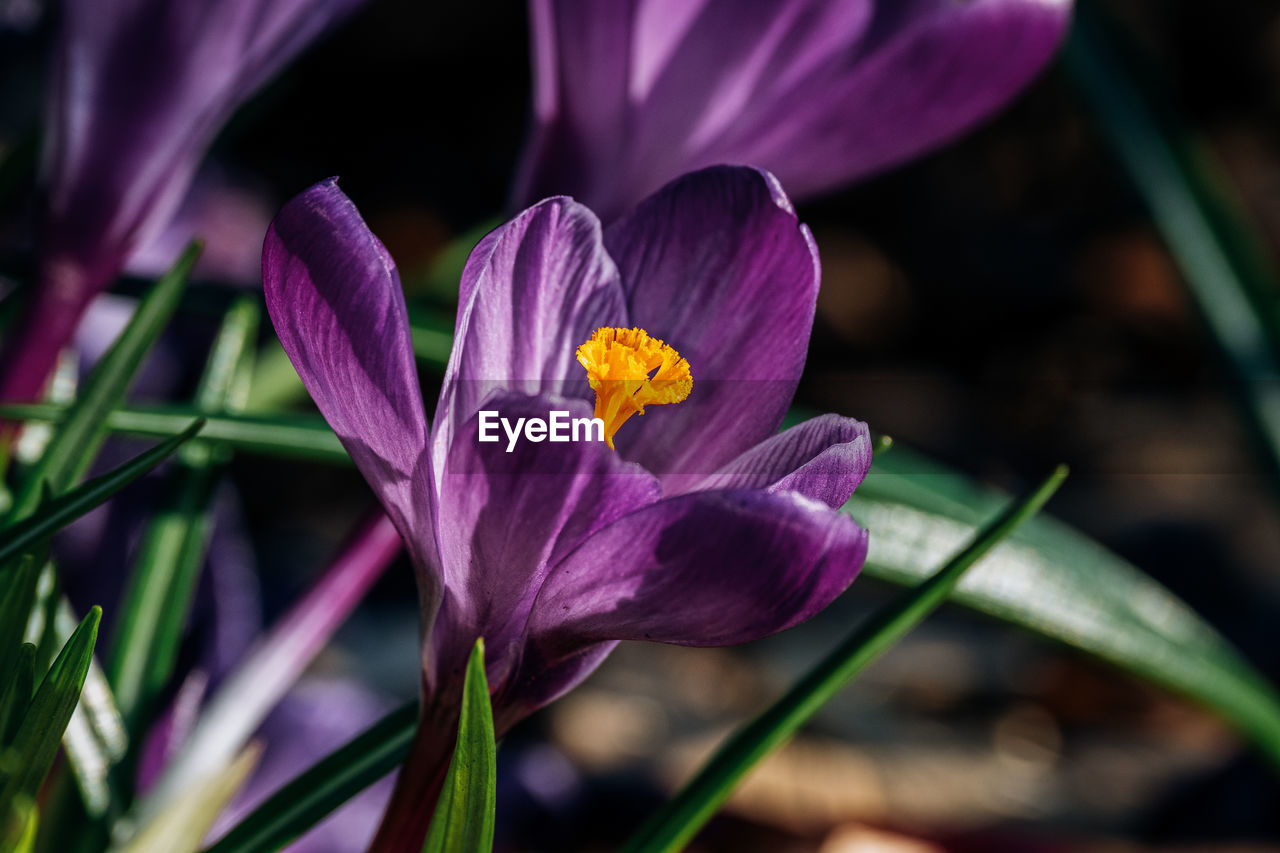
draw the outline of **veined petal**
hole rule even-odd
[[[625,317],[625,302],[616,267],[604,249],[599,221],[592,212],[568,198],[552,198],[535,205],[490,234],[475,248],[464,271],[455,340],[437,409],[433,453],[438,476],[457,429],[475,414],[484,398],[499,389],[532,395],[541,393],[589,398],[586,377],[575,363],[575,350],[598,326],[619,324]]]
[[[333,179],[312,187],[285,205],[267,233],[263,255],[263,274],[267,307],[278,337],[315,402],[383,504],[405,541],[422,578],[437,565],[433,523],[434,499],[427,448],[428,427],[411,346],[407,312],[397,270],[389,255]]]
[[[327,28],[356,8],[361,0],[71,0],[62,11],[45,167],[48,196],[48,237],[54,254],[81,255],[97,241],[124,253],[164,225],[183,197],[205,148],[236,106]]]
[[[523,161],[515,195],[517,204],[551,193],[568,193],[594,207],[608,223],[676,175],[718,163],[750,163],[771,170],[796,197],[820,193],[915,156],[948,140],[1000,107],[1044,66],[1062,38],[1071,8],[1070,0],[778,0],[771,2],[651,0],[599,3],[588,0],[530,0],[536,125]]]
[[[818,613],[852,582],[865,560],[868,536],[851,519],[794,492],[771,493],[751,490],[720,490],[679,495],[633,512],[589,538],[549,573],[530,617],[526,664],[529,672],[547,669],[600,641],[643,640],[700,646],[725,645],[748,641],[788,628]]]
[[[493,421],[494,442],[479,442],[479,416],[471,417],[457,436],[440,478],[440,549],[446,593],[433,639],[433,661],[427,678],[460,676],[476,637],[484,636],[491,683],[496,690],[502,682],[547,569],[604,526],[661,497],[656,479],[637,465],[624,461],[602,441],[531,441],[522,436],[511,445],[504,427]],[[512,428],[532,417],[547,421],[554,410],[562,413],[565,423],[593,416],[590,405],[582,400],[497,393],[484,401],[484,409],[505,418]]]
[[[689,362],[694,388],[686,401],[636,417],[618,432],[614,442],[624,457],[636,460],[674,486],[692,476],[705,476],[776,432],[789,405],[804,364],[816,303],[820,274],[816,246],[772,176],[748,167],[714,167],[677,179],[606,231],[605,242],[622,275],[631,323],[664,340]]]
[[[793,89],[777,92],[778,100],[795,104],[786,122],[760,115],[755,122],[742,122],[717,142],[713,160],[733,156],[775,168],[779,178],[796,197],[808,197],[907,161],[950,141],[1002,107],[1043,69],[1058,48],[1069,22],[1072,0],[907,0],[879,0],[871,26],[858,48]],[[847,120],[833,124],[833,105],[839,105],[834,114]]]
[[[871,438],[866,424],[851,418],[828,414],[813,418],[761,442],[694,486],[698,490],[736,488],[766,489],[770,491],[794,491],[835,508],[843,506],[866,475],[872,461]]]
[[[364,0],[69,0],[62,4],[42,163],[45,205],[42,227],[40,284],[22,327],[39,330],[10,341],[0,393],[11,400],[38,394],[60,348],[66,344],[91,297],[112,281],[134,249],[156,236],[177,209],[209,144],[237,106],[330,26],[354,10]]]

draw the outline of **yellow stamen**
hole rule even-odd
[[[613,436],[626,420],[634,414],[644,414],[645,405],[678,403],[686,399],[693,387],[689,363],[661,340],[650,337],[645,330],[602,327],[576,350],[577,361],[587,370],[590,386],[596,393],[595,416],[604,422],[605,439],[610,448],[614,447]]]

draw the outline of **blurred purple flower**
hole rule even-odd
[[[1006,103],[1047,63],[1067,27],[1071,0],[778,0],[744,3],[739,0],[530,0],[534,85],[534,127],[513,193],[517,207],[559,192],[591,206],[607,223],[678,174],[718,163],[747,163],[771,170],[794,197],[812,196],[897,164],[947,142]]]
[[[129,258],[125,267],[129,274],[147,278],[158,278],[166,272],[189,243],[198,237],[203,243],[203,250],[194,270],[194,275],[228,284],[257,286],[261,279],[261,242],[276,207],[267,192],[246,182],[235,179],[219,168],[205,168],[198,173],[184,199],[165,227],[145,244],[139,245]]]
[[[455,342],[432,429],[424,412],[399,278],[392,259],[333,181],[319,184],[286,205],[268,232],[262,261],[268,308],[281,341],[311,394],[404,537],[418,574],[423,620],[423,720],[375,848],[418,850],[451,752],[464,666],[475,637],[484,636],[498,733],[576,685],[624,638],[706,646],[739,643],[789,627],[820,611],[854,579],[866,555],[866,533],[837,511],[864,476],[872,457],[867,429],[858,421],[828,414],[778,434],[805,360],[819,280],[816,247],[772,176],[752,169],[719,167],[676,180],[606,231],[591,210],[565,197],[536,204],[480,241],[464,270]],[[493,444],[477,442],[477,411],[496,408],[504,417],[545,416],[554,409],[589,418],[591,393],[574,351],[600,327],[635,325],[659,333],[686,357],[697,379],[685,403],[652,411],[617,433],[617,453],[602,442]]]
[[[364,0],[67,0],[62,7],[44,150],[43,181],[45,197],[39,281],[14,340],[8,342],[0,399],[26,399],[38,395],[60,348],[66,344],[90,300],[116,276],[132,252],[156,236],[176,210],[207,147],[238,105],[332,24],[350,12]]]

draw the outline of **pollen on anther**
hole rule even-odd
[[[576,358],[587,371],[590,386],[596,394],[595,416],[604,422],[606,441],[612,449],[614,433],[634,414],[643,414],[646,405],[679,403],[687,398],[692,388],[692,377],[688,362],[660,339],[653,338],[643,329],[602,327],[577,349]]]

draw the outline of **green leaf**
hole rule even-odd
[[[337,437],[321,416],[300,414],[242,415],[210,415],[190,406],[117,409],[106,418],[106,426],[111,432],[142,437],[170,437],[189,423],[192,418],[205,417],[206,425],[200,436],[203,441],[224,443],[239,451],[294,457],[330,463],[350,464],[350,459]],[[56,422],[65,410],[61,406],[44,404],[14,405],[0,405],[0,418],[52,422]]]
[[[1104,134],[1143,200],[1181,272],[1189,293],[1237,381],[1235,390],[1263,448],[1273,476],[1280,476],[1280,384],[1274,380],[1280,372],[1280,304],[1276,303],[1280,285],[1261,247],[1263,241],[1248,224],[1208,148],[1192,134],[1174,108],[1172,98],[1121,33],[1091,4],[1081,3],[1063,56],[1075,84],[1091,107]]]
[[[1270,683],[1253,669],[1225,639],[1176,596],[1130,564],[1055,519],[1039,517],[1026,524],[961,583],[953,599],[972,608],[1089,653],[1204,704],[1237,727],[1275,763],[1280,766],[1280,701]],[[949,469],[900,447],[875,459],[871,472],[844,509],[872,533],[865,574],[908,585],[924,578],[943,555],[973,534],[982,519],[1002,504],[1004,498]]]
[[[307,398],[306,389],[287,355],[277,339],[273,338],[258,353],[252,375],[246,409],[253,411],[273,411],[287,407],[293,403]]]
[[[152,699],[161,693],[172,671],[207,540],[209,499],[217,482],[214,472],[207,469],[185,469],[174,472],[148,525],[122,599],[120,620],[106,665],[108,679],[129,732],[136,734],[148,715]]]
[[[162,501],[148,524],[124,593],[119,624],[108,663],[108,677],[128,731],[135,733],[148,724],[155,700],[161,695],[172,675],[208,542],[210,527],[210,504],[221,475],[219,464],[228,454],[214,451],[207,440],[185,447],[177,464],[169,473]],[[252,359],[260,313],[257,302],[246,297],[235,301],[225,315],[196,392],[197,409],[217,415],[240,404],[245,396],[246,359]]]
[[[252,373],[256,353],[254,347],[261,318],[261,310],[257,297],[243,296],[234,301],[224,316],[196,393],[196,403],[202,410],[214,414],[226,409],[241,410],[250,392],[249,379]]]
[[[120,778],[121,774],[112,775],[113,767],[127,754],[129,742],[123,721],[103,671],[95,656],[90,664],[81,693],[80,701],[63,737],[63,745],[72,774],[63,774],[45,801],[46,826],[62,806],[61,800],[71,781],[79,790],[83,813],[77,808],[75,821],[79,829],[84,829],[84,814],[99,816],[105,813],[125,780]],[[76,628],[78,620],[70,603],[63,597],[59,602],[56,620],[56,634],[63,638],[69,638]]]
[[[44,676],[16,733],[11,751],[15,772],[8,777],[0,794],[0,809],[6,809],[18,796],[34,800],[53,763],[63,734],[76,707],[91,659],[101,616],[101,608],[95,607],[90,610]]]
[[[18,727],[26,713],[30,703],[34,686],[36,649],[33,644],[23,643],[18,647],[13,666],[6,681],[0,684],[0,752],[14,743]]]
[[[129,461],[57,498],[40,505],[36,513],[0,530],[0,563],[18,555],[103,503],[121,489],[155,467],[199,431],[203,425],[203,421],[195,421],[179,434],[159,444]]]
[[[10,853],[31,853],[36,836],[38,813],[35,803],[28,799],[19,797],[10,805],[6,812],[0,813],[0,850]]]
[[[452,349],[454,330],[454,318],[437,310],[414,306],[410,308],[410,328],[411,340],[416,359],[442,370],[447,364]],[[456,290],[457,282],[456,278],[453,284]]]
[[[40,673],[47,672],[55,656],[62,648],[71,632],[60,633],[58,623],[61,609],[65,606],[65,612],[71,613],[70,607],[61,594],[60,578],[52,562],[45,559],[37,586],[37,599],[28,627],[27,639],[37,645],[35,672]]]
[[[623,849],[625,853],[665,853],[680,850],[719,808],[750,769],[786,741],[831,698],[877,657],[897,642],[946,599],[964,573],[1010,533],[1039,510],[1065,479],[1066,467],[1059,467],[1044,483],[983,528],[966,547],[927,580],[906,592],[858,629],[808,673],[779,700],[731,737],[688,784],[640,829]]]
[[[397,709],[344,746],[324,758],[276,792],[204,853],[271,853],[286,846],[355,795],[396,769],[407,757],[418,720],[418,704],[414,702]]]
[[[467,260],[477,243],[489,233],[500,226],[504,220],[496,217],[480,222],[452,240],[438,253],[424,272],[412,277],[406,276],[404,288],[410,298],[424,296],[440,301],[457,303],[460,279]]]
[[[1164,587],[1095,542],[1050,518],[1037,518],[998,553],[991,566],[973,574],[954,596],[958,602],[1094,655],[1201,702],[1235,725],[1280,763],[1280,705],[1272,688],[1218,633]],[[899,447],[886,454],[878,453],[872,471],[845,509],[874,531],[866,574],[897,583],[914,583],[978,526],[984,513],[993,511],[1002,498],[961,474]],[[272,453],[288,452],[318,460],[351,464],[336,437],[320,416],[284,416],[211,418],[201,437],[213,435],[243,449]],[[197,412],[189,408],[168,413],[131,410],[114,413],[133,435],[169,435]],[[59,407],[44,406],[0,407],[0,415],[55,419]]]
[[[423,853],[491,853],[493,842],[496,801],[496,747],[489,690],[485,676],[483,639],[478,639],[471,654],[466,671],[458,738],[453,757],[423,848]]]
[[[36,598],[36,590],[42,563],[35,554],[22,554],[18,560],[0,571],[0,629],[0,690],[6,684],[12,675]]]
[[[87,471],[106,433],[105,423],[108,413],[120,406],[136,371],[175,310],[191,270],[199,254],[199,245],[192,245],[139,305],[131,321],[111,348],[91,372],[43,455],[23,484],[9,516],[10,521],[23,518],[33,512],[40,501],[42,489],[48,484],[56,494],[65,492]]]

